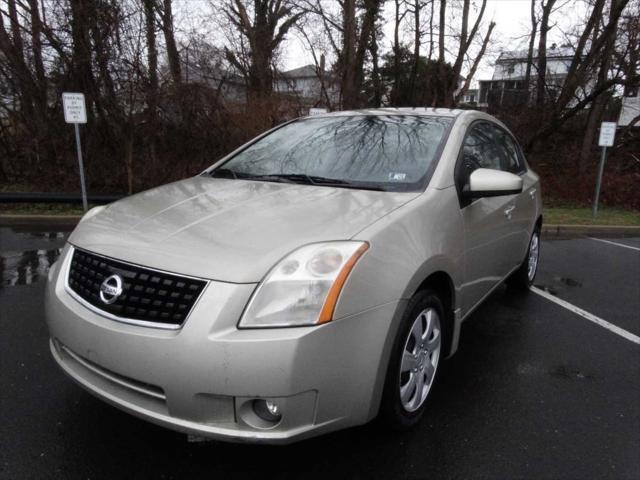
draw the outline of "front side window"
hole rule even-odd
[[[503,130],[499,130],[504,147],[507,153],[507,163],[506,167],[509,172],[516,174],[522,173],[525,167],[520,154],[519,149],[511,136]]]
[[[465,162],[472,168],[484,168],[502,170],[503,166],[506,162],[506,152],[498,141],[497,131],[488,123],[476,123],[466,136],[463,147],[463,157]]]
[[[514,141],[509,134],[502,129],[496,126],[486,122],[481,122],[474,125],[466,136],[463,147],[463,161],[470,168],[486,168],[506,171],[513,173],[521,173],[524,168],[518,149]]]
[[[302,119],[286,125],[254,143],[211,172],[211,175],[232,178],[292,182],[355,188],[401,191],[416,191],[422,189],[437,161],[439,150],[452,119],[440,117],[401,115],[374,115],[370,116],[327,117]]]

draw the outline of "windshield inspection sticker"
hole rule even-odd
[[[393,172],[389,173],[389,180],[392,181],[403,181],[406,177],[406,173],[400,173]]]

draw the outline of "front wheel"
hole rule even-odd
[[[540,231],[537,226],[531,237],[526,257],[520,267],[508,278],[507,283],[511,286],[523,289],[527,289],[533,285],[537,271],[540,249]]]
[[[381,416],[392,427],[398,429],[407,429],[418,423],[424,412],[427,399],[437,378],[442,348],[444,313],[443,305],[437,295],[432,290],[423,290],[414,295],[407,305],[394,346],[387,373],[381,408]]]

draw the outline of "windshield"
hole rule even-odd
[[[452,118],[400,115],[332,117],[302,119],[286,125],[254,143],[211,172],[211,176],[302,183],[366,189],[411,191],[421,189],[437,160],[436,155]]]

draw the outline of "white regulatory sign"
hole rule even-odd
[[[602,122],[600,132],[598,145],[601,147],[613,147],[614,143],[615,136],[617,124],[614,122]]]
[[[310,108],[309,111],[309,116],[313,116],[320,115],[327,113],[327,109],[323,108]]]
[[[83,124],[87,123],[86,109],[85,104],[85,98],[83,93],[72,93],[66,92],[62,94],[65,123],[77,124],[81,123]]]

